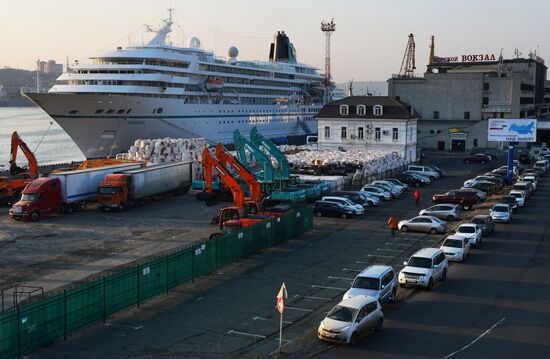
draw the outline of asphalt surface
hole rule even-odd
[[[436,286],[432,292],[399,288],[398,303],[384,308],[386,319],[384,330],[378,334],[368,336],[353,348],[328,344],[318,341],[315,332],[320,320],[340,298],[358,272],[370,264],[402,263],[417,249],[434,245],[442,239],[441,235],[406,233],[393,240],[385,224],[389,215],[395,215],[400,219],[414,217],[420,209],[428,206],[430,195],[460,186],[464,179],[498,164],[464,166],[456,159],[444,158],[431,162],[449,171],[449,176],[421,190],[424,206],[415,206],[411,191],[404,193],[401,198],[385,203],[381,208],[369,209],[364,217],[353,220],[320,218],[315,220],[315,229],[302,237],[223,269],[217,273],[183,286],[138,308],[110,317],[107,323],[97,325],[32,354],[31,358],[149,358],[166,357],[189,358],[250,358],[261,356],[343,358],[372,356],[379,357],[443,357],[465,347],[493,326],[491,331],[454,357],[521,357],[524,352],[531,357],[546,357],[550,320],[550,282],[542,275],[550,256],[547,239],[549,215],[543,203],[549,199],[550,191],[544,183],[527,205],[510,224],[498,224],[496,233],[484,241],[480,249],[474,250],[464,264],[453,265],[448,274],[448,281]],[[283,354],[278,354],[279,315],[275,308],[276,295],[283,280],[287,285],[289,297],[285,303],[283,342]],[[467,215],[487,211],[488,203]]]

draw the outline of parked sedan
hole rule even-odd
[[[476,224],[481,230],[482,232],[482,236],[484,236],[485,237],[494,232],[495,228],[495,225],[493,220],[491,216],[485,215],[476,215],[471,219],[470,223]]]
[[[476,154],[464,158],[463,161],[464,163],[468,164],[473,163],[480,164],[484,164],[490,161],[490,158],[487,156],[483,154]]]
[[[403,182],[409,186],[412,187],[418,187],[424,184],[428,184],[422,180],[411,174],[407,174],[401,173],[403,174],[397,174],[396,177],[399,181]]]
[[[508,223],[511,221],[512,217],[512,211],[509,205],[505,204],[495,204],[490,211],[491,216],[495,222],[503,222]]]
[[[510,190],[509,196],[511,196],[515,197],[517,205],[520,207],[524,207],[526,198],[524,193],[525,192],[521,191],[512,190],[511,192]]]
[[[487,198],[487,193],[482,191],[481,190],[469,187],[463,187],[459,190],[463,191],[467,191],[475,193],[479,201],[485,201]]]
[[[325,202],[331,202],[338,203],[342,205],[346,208],[352,209],[355,213],[357,215],[361,215],[365,213],[364,207],[360,204],[356,203],[348,198],[332,196],[324,196],[326,197],[322,197],[322,201]]]
[[[371,183],[368,185],[380,188],[390,193],[395,198],[397,198],[402,192],[395,187],[391,185],[386,183],[382,183],[382,181],[375,181]]]
[[[390,200],[392,197],[391,193],[388,192],[378,187],[367,185],[361,189],[361,192],[366,192],[375,195],[377,195],[380,200]]]
[[[393,191],[397,191],[399,195],[400,194],[403,192],[403,187],[395,184],[392,182],[386,179],[384,180],[377,180],[372,182],[373,185],[380,184],[384,185],[392,190],[392,192],[393,194]]]
[[[507,204],[511,207],[513,212],[517,212],[516,211],[518,207],[518,204],[515,196],[506,195],[508,196],[504,196],[499,199],[499,203]]]
[[[449,204],[438,204],[422,210],[419,213],[420,217],[426,215],[436,217],[443,220],[451,221],[456,220],[460,218],[459,209],[459,205]]]
[[[495,193],[496,191],[496,187],[493,183],[485,181],[479,181],[481,182],[476,182],[466,187],[478,189],[488,194],[486,195],[491,195]]]
[[[447,230],[447,224],[443,221],[438,218],[431,216],[418,216],[408,220],[403,220],[399,222],[398,227],[402,232],[413,231],[431,233],[429,234],[445,233]]]
[[[355,211],[351,209],[345,207],[338,203],[320,201],[316,201],[313,206],[313,213],[319,217],[323,216],[338,217],[345,219],[347,218],[351,218],[355,216]]]
[[[409,186],[405,183],[401,181],[398,179],[391,178],[386,180],[392,183],[397,186],[402,188],[402,190],[404,190],[408,189]]]
[[[375,204],[371,201],[366,200],[359,192],[345,191],[342,191],[338,192],[331,192],[330,195],[336,197],[341,197],[346,198],[354,202],[363,206],[363,208],[369,207],[374,205]]]
[[[404,171],[403,174],[406,174],[411,175],[423,181],[424,184],[430,184],[433,182],[432,179],[429,178],[429,176],[418,173],[420,172],[410,171]]]
[[[440,176],[445,176],[448,174],[443,170],[441,169],[436,166],[430,165],[425,165],[425,167],[427,167],[431,169],[435,172],[439,173]]]
[[[444,252],[447,259],[451,261],[462,261],[466,258],[469,253],[471,245],[468,239],[464,237],[455,235],[450,235],[445,239],[440,248]]]

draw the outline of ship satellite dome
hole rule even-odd
[[[236,58],[238,56],[239,52],[238,48],[234,46],[230,46],[228,50],[228,56],[231,58]]]
[[[188,47],[191,48],[199,49],[201,47],[201,43],[199,38],[195,37],[191,37],[188,42]]]

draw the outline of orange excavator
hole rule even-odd
[[[7,204],[17,200],[24,187],[34,179],[38,177],[38,164],[34,155],[25,143],[20,137],[16,131],[13,131],[11,139],[11,150],[9,163],[10,165],[10,177],[0,177],[0,203]],[[28,169],[19,167],[16,162],[17,158],[18,149],[21,149],[28,162]]]

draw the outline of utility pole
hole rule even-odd
[[[325,73],[324,96],[324,104],[330,102],[331,98],[330,92],[331,84],[331,80],[330,57],[330,38],[332,34],[335,30],[335,24],[333,19],[329,22],[321,22],[321,29],[324,33],[326,38],[325,57]]]

